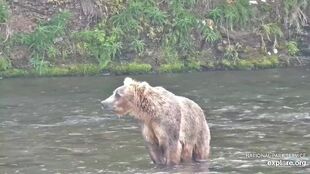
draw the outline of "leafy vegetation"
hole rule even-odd
[[[283,35],[283,33],[281,29],[277,24],[273,23],[267,23],[269,24],[265,24],[261,25],[259,34],[261,38],[261,47],[264,52],[268,52],[265,50],[267,50],[265,41],[266,39],[270,42],[272,41],[271,39],[273,38],[273,47],[271,48],[275,49],[278,45],[277,37],[282,37]]]
[[[235,26],[244,27],[247,25],[250,20],[252,13],[249,2],[248,0],[238,0],[234,1],[226,1],[217,7],[215,8],[209,13],[209,17],[215,21],[218,25],[224,26],[231,30],[234,30]]]
[[[65,35],[68,20],[71,14],[67,12],[62,12],[53,17],[49,22],[43,22],[39,24],[34,32],[29,34],[22,34],[17,38],[21,44],[27,45],[32,50],[31,57],[31,63],[35,70],[41,74],[44,70],[50,66],[48,58],[57,57],[57,48],[55,44],[57,38],[60,38]]]
[[[293,41],[289,41],[286,45],[287,49],[289,55],[294,56],[296,56],[300,50],[299,49],[297,45],[297,42]]]
[[[83,55],[85,54],[95,58],[99,64],[99,65],[102,69],[107,67],[106,66],[115,58],[116,55],[120,50],[122,46],[121,42],[119,40],[117,33],[117,31],[113,31],[112,30],[111,35],[107,35],[104,30],[96,29],[92,31],[86,31],[78,32],[74,34],[74,38],[78,41],[77,42],[78,51]]]
[[[304,12],[307,10],[309,10],[309,1],[307,0],[283,0],[283,7],[284,14],[283,14],[285,23],[285,27],[291,26],[290,27],[297,32],[301,32],[302,30],[302,26],[306,25],[307,23],[308,18],[306,13]]]
[[[0,71],[4,71],[10,68],[11,66],[10,62],[7,58],[1,57],[0,58]]]
[[[224,60],[232,62],[235,64],[239,59],[239,54],[238,52],[241,46],[238,44],[234,45],[231,45],[226,48],[223,58]]]
[[[9,15],[9,13],[8,6],[5,0],[0,0],[0,23],[4,23],[7,22]]]
[[[0,33],[1,48],[0,69],[3,76],[19,76],[23,74],[38,76],[88,75],[107,71],[117,74],[134,74],[147,73],[152,71],[167,72],[199,71],[206,69],[248,69],[271,68],[280,64],[276,54],[280,51],[294,57],[300,53],[299,43],[305,30],[305,26],[308,25],[310,4],[307,0],[289,0],[264,2],[259,1],[258,5],[251,5],[249,0],[211,0],[207,1],[187,0],[126,0],[98,0],[93,8],[99,8],[104,15],[100,16],[92,15],[98,9],[89,9],[91,14],[84,14],[87,18],[88,26],[76,29],[71,25],[75,25],[72,12],[62,11],[52,16],[50,20],[37,22],[35,30],[29,33],[13,33],[9,27],[10,9],[6,1],[0,0],[0,26],[6,26],[4,33]],[[26,47],[30,53],[26,56],[28,68],[19,71],[12,53],[17,51],[19,47]],[[63,0],[49,0],[47,4],[55,6],[61,6],[71,2]],[[249,40],[244,38],[242,34],[248,34]],[[138,64],[135,60],[141,60]]]

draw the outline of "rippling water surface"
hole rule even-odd
[[[0,80],[0,172],[9,174],[18,173],[32,174],[51,173],[55,174],[86,173],[240,173],[248,174],[253,173],[310,173],[309,161],[310,145],[310,69],[279,69],[253,72],[242,71],[228,72],[213,72],[134,76],[134,78],[147,81],[151,84],[162,86],[176,94],[185,96],[194,100],[205,110],[211,131],[212,137],[212,152],[211,159],[208,163],[194,164],[185,164],[173,167],[156,166],[151,163],[141,135],[138,123],[133,119],[126,117],[119,117],[102,111],[98,101],[110,95],[114,88],[122,84],[123,76],[111,77],[92,77],[17,79]],[[291,156],[287,155],[276,160],[285,160],[307,162],[306,166],[300,167],[267,166],[268,161],[274,160],[266,157],[251,157],[250,154],[282,154],[303,153],[302,157]]]

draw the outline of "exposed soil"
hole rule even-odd
[[[11,50],[14,50],[10,55],[12,66],[18,68],[28,68],[32,65],[29,64],[30,60],[30,56],[29,56],[31,53],[27,47],[23,46],[16,46]]]

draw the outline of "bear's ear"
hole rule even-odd
[[[144,87],[149,86],[149,84],[148,83],[144,81],[144,83],[143,81],[140,85]]]
[[[128,77],[127,76],[124,80],[124,85],[127,86],[131,85],[134,81],[132,78]]]

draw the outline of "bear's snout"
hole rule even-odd
[[[101,100],[102,109],[105,110],[113,110],[113,105],[110,101],[104,100],[102,102]]]

